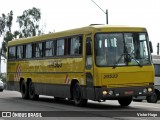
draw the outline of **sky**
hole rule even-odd
[[[18,25],[16,22],[16,17],[22,15],[22,14],[24,10],[31,9],[34,7],[39,8],[41,11],[41,25],[40,25],[43,29],[45,33],[51,32],[55,32],[69,29],[81,27],[90,25],[91,24],[106,24],[106,16],[104,12],[100,9],[90,0],[0,0],[0,17],[2,13],[6,14],[10,12],[12,10],[14,15],[13,16],[13,24],[12,31],[16,30]],[[157,47],[156,47],[158,42],[160,42],[160,0],[94,0],[105,12],[107,8],[108,10],[108,21],[110,25],[125,25],[142,27],[146,27],[148,31],[149,37],[152,42],[153,46],[154,53],[152,54],[156,54]],[[5,64],[2,60],[2,72],[6,72],[5,65]],[[0,38],[0,43],[2,40],[2,38]]]

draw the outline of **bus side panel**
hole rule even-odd
[[[78,81],[80,85],[84,85],[83,86],[86,84],[85,79],[83,63],[83,59],[80,57],[75,58],[71,57],[72,58],[59,58],[55,59],[35,60],[15,61],[9,61],[8,64],[8,72],[7,79],[8,85],[7,85],[9,90],[21,91],[20,90],[20,78],[23,78],[27,83],[27,80],[31,80],[34,83],[35,87],[36,94],[49,95],[59,97],[70,97],[70,86],[71,82],[73,79]]]
[[[65,98],[69,98],[70,94],[70,85],[58,85],[54,84],[40,83],[35,83],[35,90],[36,94],[45,95],[58,97]]]

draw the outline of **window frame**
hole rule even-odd
[[[83,36],[82,35],[76,35],[76,36],[73,36],[70,38],[70,49],[69,52],[70,54],[69,55],[71,55],[71,56],[79,56],[79,55],[82,55],[83,52]],[[79,46],[76,48],[74,47],[75,45],[72,45],[73,42],[72,41],[76,41],[77,40],[79,41]],[[72,51],[73,49],[77,49],[78,48],[78,53],[76,53],[76,52],[72,53]],[[74,38],[78,38],[78,39],[74,39]],[[75,42],[75,43],[77,43]],[[73,47],[73,48],[72,47]]]
[[[17,45],[16,48],[17,46],[16,53],[16,57],[18,60],[23,59],[24,59],[24,45]],[[23,52],[22,53],[22,57],[20,58],[18,58],[18,48],[21,47],[22,47]],[[20,50],[20,52],[21,52],[21,51]]]
[[[34,52],[34,57],[36,58],[40,58],[43,57],[43,42],[35,42],[34,44],[34,48],[32,45],[32,51],[33,49],[32,54]],[[40,45],[41,43],[41,49],[40,49],[37,51],[37,45]],[[38,52],[39,56],[37,56],[37,52]],[[33,55],[32,55],[32,56],[33,56]]]
[[[56,47],[56,56],[64,56],[65,54],[65,38],[59,38],[58,40],[57,38]],[[58,54],[58,53],[62,52],[58,50],[59,48],[58,47],[62,47],[62,49],[61,48],[59,49],[64,51],[61,51],[64,53],[62,54]],[[58,42],[59,44],[62,40],[63,42],[63,44],[58,45]],[[63,49],[63,47],[64,47],[64,48]]]
[[[17,53],[17,46],[9,46],[8,49],[8,60],[13,60],[17,59],[17,55],[16,57]],[[11,48],[15,48],[15,53],[13,54],[15,54],[13,58],[10,58],[10,50]],[[13,51],[13,50],[12,49],[12,51]]]
[[[25,59],[32,59],[33,57],[33,43],[27,43],[25,46]],[[31,55],[30,57],[27,57],[27,46],[30,45],[31,45],[31,52],[28,52],[32,54]]]
[[[54,57],[55,56],[55,44],[56,44],[56,40],[53,39],[53,40],[46,40],[46,41],[44,41],[44,50],[43,50],[44,51],[44,57]],[[46,48],[46,44],[47,42],[52,42],[51,44],[48,44],[51,45],[51,47],[50,48]],[[47,49],[51,49],[50,51],[51,51],[51,55],[46,55],[46,51]],[[52,51],[53,49],[54,51]],[[53,44],[51,45],[51,44]],[[52,46],[52,45],[54,45]]]

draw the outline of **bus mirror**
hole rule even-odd
[[[150,52],[153,53],[153,50],[152,43],[153,42],[149,41]]]

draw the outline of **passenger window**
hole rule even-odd
[[[15,46],[13,47],[9,47],[9,59],[16,59],[16,47]]]
[[[32,58],[32,44],[27,44],[26,47],[26,58]]]
[[[36,43],[35,46],[35,57],[42,57],[42,43]]]
[[[82,54],[82,37],[79,36],[71,38],[71,44],[70,47],[71,45],[70,54],[73,55],[78,55]]]
[[[54,45],[55,41],[47,41],[45,47],[45,56],[49,56],[47,57],[52,56],[56,55],[55,54],[54,49],[55,49]]]
[[[23,45],[19,45],[21,46],[17,46],[17,59],[21,59],[25,56],[22,55],[24,54]]]
[[[61,40],[57,40],[57,52],[56,50],[57,54],[55,55],[59,56],[60,55],[64,55],[64,39],[59,39]]]

